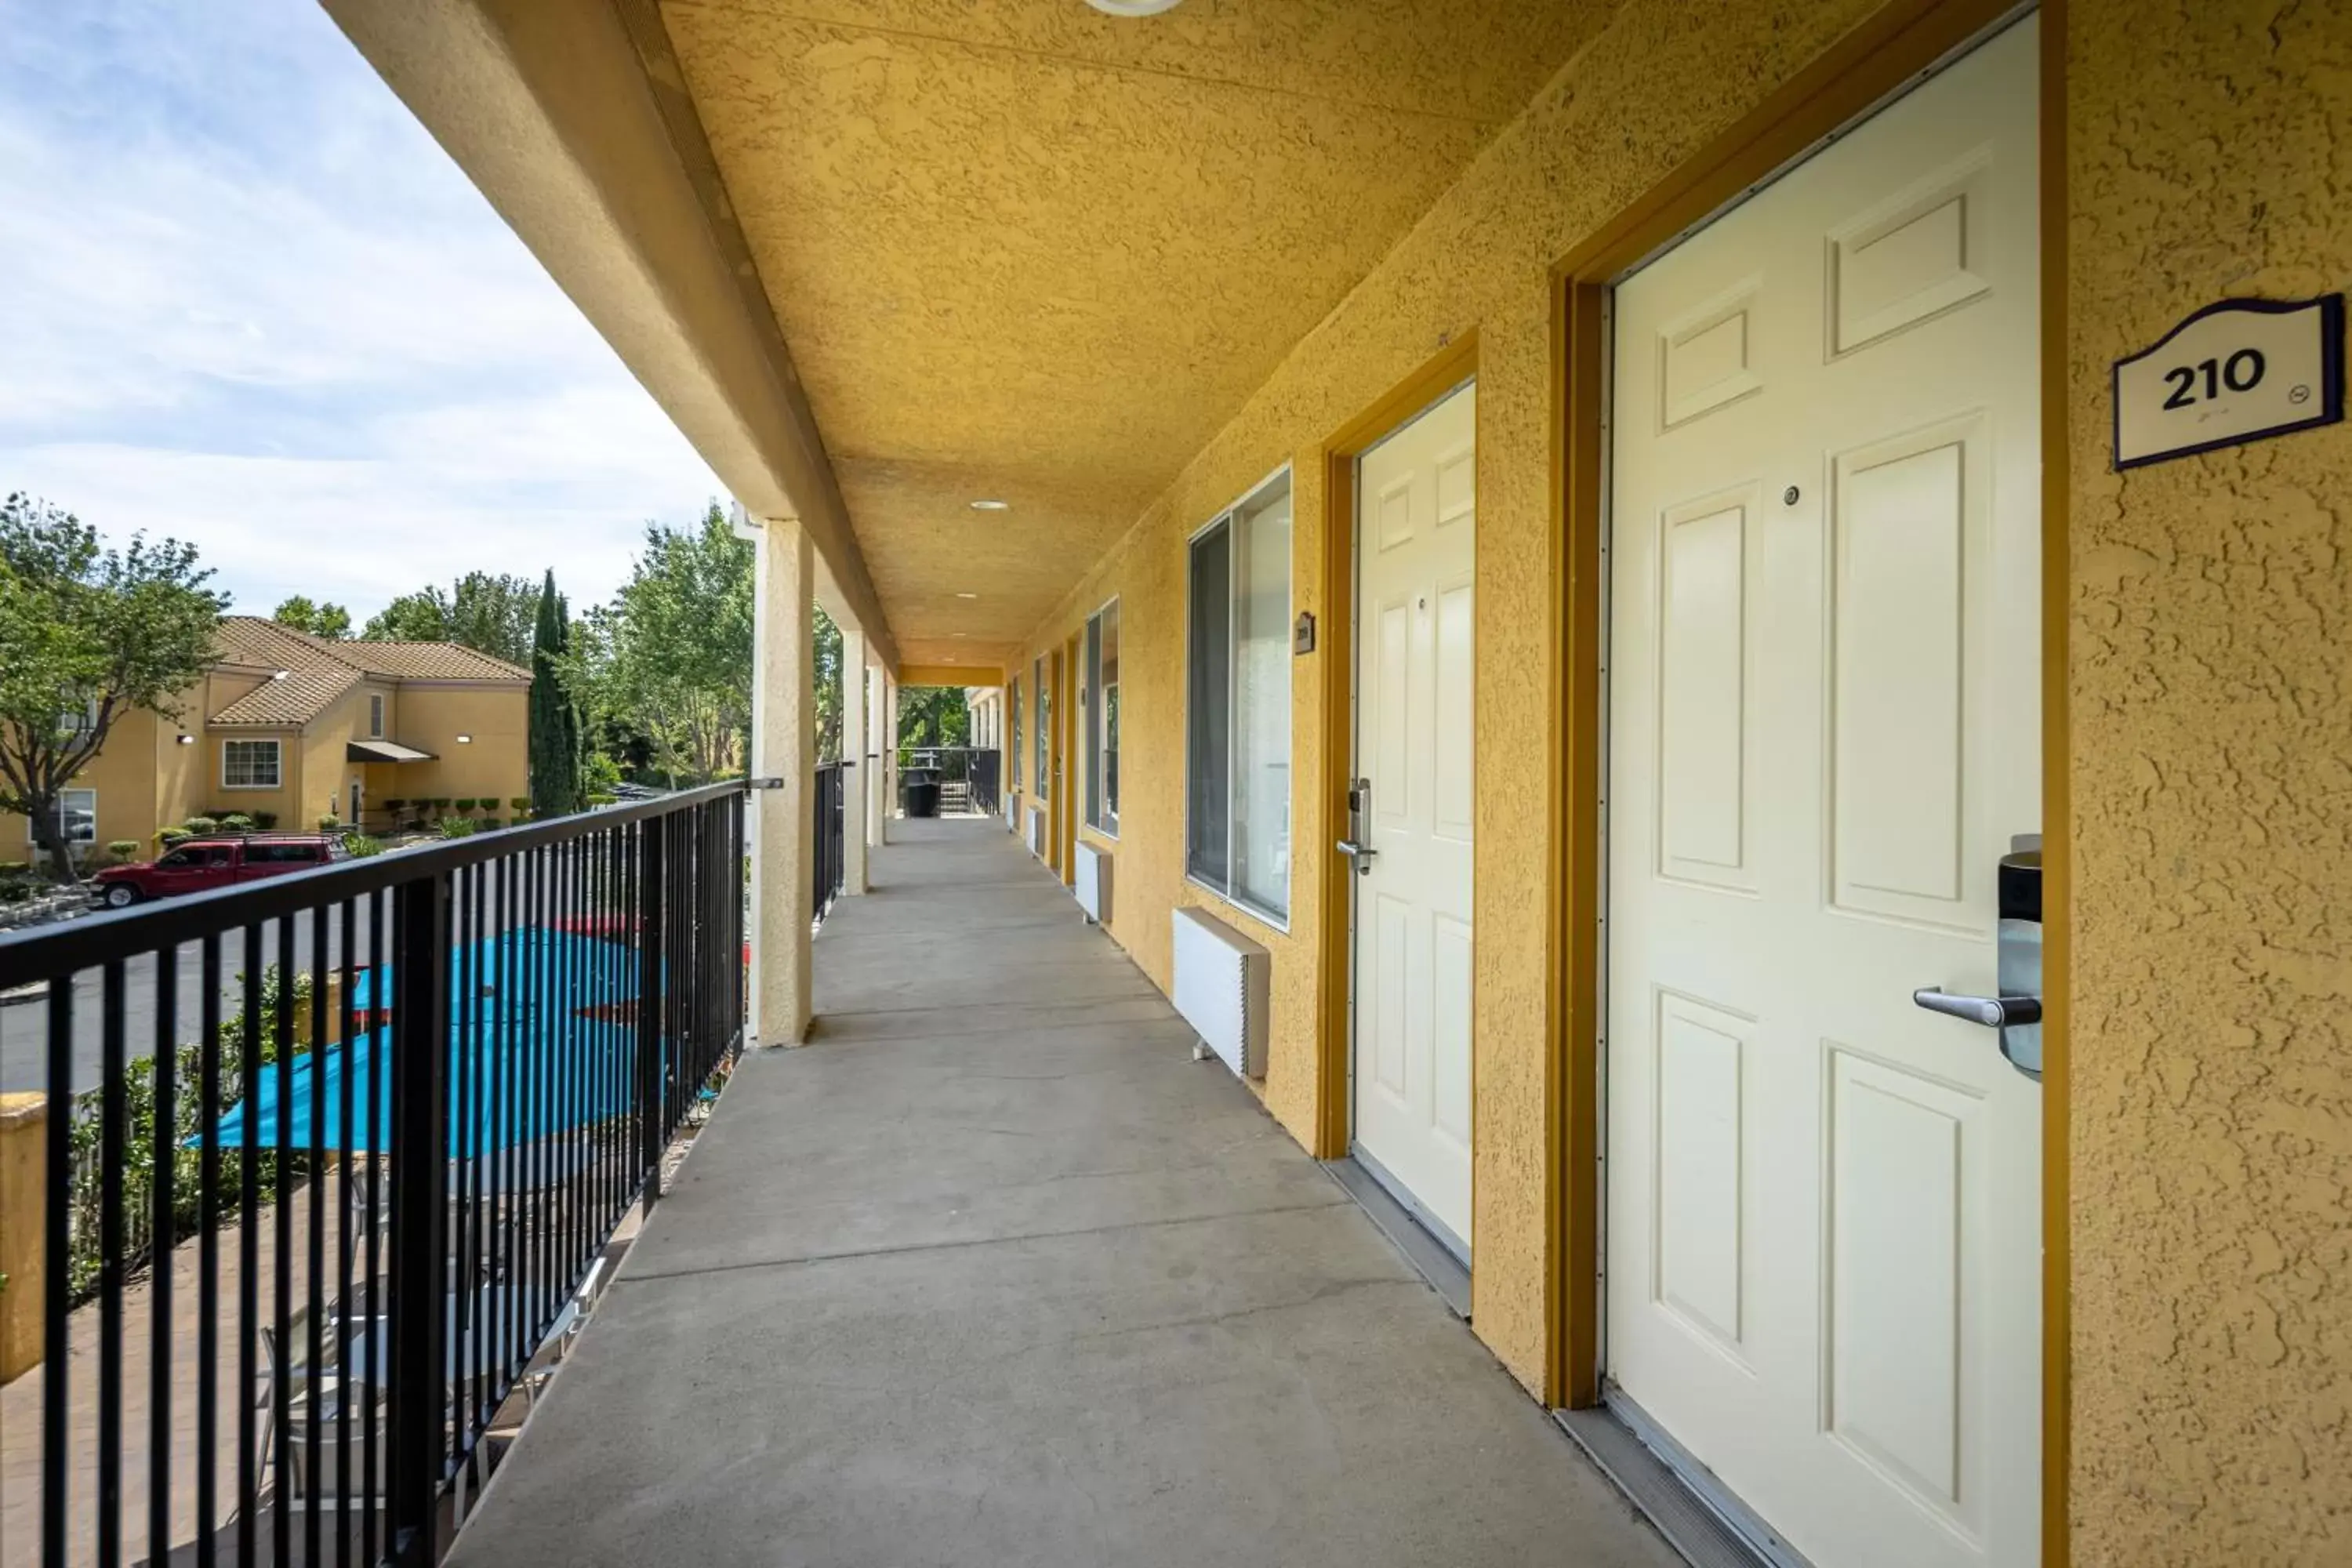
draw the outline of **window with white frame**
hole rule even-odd
[[[1290,859],[1290,689],[1291,481],[1286,467],[1194,536],[1190,545],[1187,714],[1187,875],[1246,909],[1280,922],[1287,920]]]
[[[1034,792],[1052,798],[1052,787],[1047,777],[1050,765],[1049,735],[1051,718],[1051,693],[1046,684],[1045,658],[1041,655],[1034,660],[1033,670],[1034,752]]]
[[[1097,830],[1114,836],[1118,833],[1118,675],[1119,604],[1116,597],[1088,619],[1086,638],[1082,712],[1086,737],[1084,746],[1087,761],[1087,823]]]
[[[281,786],[281,742],[276,738],[247,740],[230,740],[224,742],[222,784],[226,789],[275,789]]]
[[[1008,686],[1008,701],[1010,715],[1008,754],[1010,786],[1017,791],[1022,786],[1023,775],[1021,703],[1022,688],[1017,677]]]
[[[55,807],[59,836],[68,845],[89,845],[97,842],[97,793],[94,789],[67,788],[58,792]],[[37,842],[29,818],[27,824],[28,841]]]
[[[384,697],[380,694],[371,694],[369,698],[369,734],[371,738],[383,738],[384,731]]]

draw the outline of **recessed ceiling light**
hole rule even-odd
[[[1148,16],[1163,13],[1172,8],[1181,0],[1087,0],[1093,8],[1108,15],[1126,17]]]
[[[953,638],[966,638],[970,634],[959,631],[950,634]]]
[[[973,600],[979,596],[974,593],[967,592],[958,592],[955,595],[958,599]]]
[[[999,499],[979,499],[969,502],[972,510],[985,511],[1002,511],[1009,510],[1009,502]]]

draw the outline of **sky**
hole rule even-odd
[[[722,490],[711,472],[511,232],[311,0],[0,0],[0,491],[26,490],[78,515],[116,543],[139,531],[192,541],[238,612],[263,614],[294,593],[346,605],[361,621],[397,595],[476,569],[535,575],[551,565],[574,605],[604,599],[623,580],[646,521],[689,522]]]

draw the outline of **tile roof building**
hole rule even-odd
[[[94,848],[117,841],[135,841],[145,854],[160,830],[195,816],[245,816],[284,830],[314,829],[324,817],[381,832],[404,821],[453,815],[502,821],[515,817],[528,791],[528,670],[456,643],[322,639],[258,616],[231,616],[219,623],[216,660],[166,715],[136,710],[118,721],[101,753],[65,794],[59,807],[69,837]],[[18,818],[0,822],[0,839],[19,847],[0,858],[31,855],[29,826]]]

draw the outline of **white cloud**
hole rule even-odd
[[[396,593],[467,570],[556,571],[577,603],[603,596],[621,578],[646,517],[685,521],[719,489],[710,472],[509,232],[309,0],[243,0],[232,7],[110,0],[0,17],[0,489],[39,492],[117,537],[139,530],[192,539],[243,606],[263,608],[292,591],[343,599],[362,615]]]

